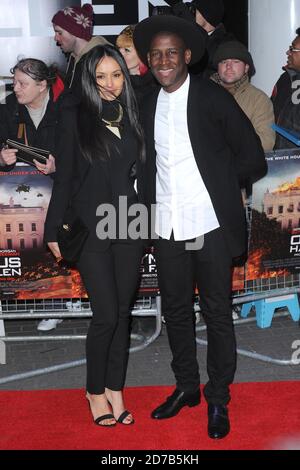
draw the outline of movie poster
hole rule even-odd
[[[0,172],[0,300],[9,299],[39,299],[71,297],[73,292],[72,277],[69,270],[64,266],[58,265],[52,255],[43,244],[44,224],[52,188],[52,178],[41,174],[35,168],[25,165],[17,165],[12,172]]]
[[[147,296],[155,295],[158,291],[157,267],[155,258],[154,247],[150,247],[145,250],[144,256],[142,257],[141,266],[140,273],[141,271],[141,280],[139,288],[139,295],[149,295]]]
[[[33,167],[18,164],[12,172],[0,172],[0,300],[19,299],[17,300],[35,299],[82,298],[87,296],[82,280],[78,271],[63,263],[57,263],[52,255],[43,242],[44,232],[44,224],[52,189],[52,178],[41,174]],[[157,280],[156,265],[153,250],[148,249],[142,259],[141,266],[141,281],[139,295],[154,295],[157,291]]]
[[[246,276],[247,280],[284,276],[300,272],[300,149],[274,151],[266,154],[268,165],[268,174],[253,186],[251,233]]]

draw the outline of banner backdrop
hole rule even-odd
[[[80,298],[87,296],[80,275],[76,269],[71,269],[62,263],[58,264],[43,242],[44,230],[44,224],[52,190],[52,179],[40,173],[32,167],[25,165],[18,165],[12,172],[0,172],[0,300],[9,299],[23,299]],[[140,295],[150,295],[157,291],[157,282],[156,265],[152,250],[150,249],[145,252],[141,264],[141,279],[139,291]]]
[[[41,174],[34,168],[26,165],[18,166],[11,172],[0,172],[0,299],[31,299],[65,297],[69,297],[72,292],[72,278],[66,268],[58,265],[53,257],[43,244],[44,224],[52,188],[52,179]]]
[[[298,273],[300,272],[300,150],[296,149],[271,152],[266,154],[268,165],[268,172],[266,176],[255,184],[253,188],[252,205],[252,215],[250,244],[246,278],[248,280],[281,276]]]
[[[14,171],[8,173],[0,172],[0,299],[31,299],[72,298],[87,297],[78,271],[61,264],[57,264],[53,257],[43,244],[44,223],[52,189],[52,179],[41,174],[30,166],[16,166]],[[233,284],[233,291],[239,291],[243,289],[245,281],[300,273],[300,149],[286,151],[282,150],[266,154],[268,165],[268,174],[253,186],[251,226],[248,261],[245,268],[237,268],[234,273]],[[148,249],[142,259],[139,295],[151,295],[158,290],[155,257],[152,249]]]

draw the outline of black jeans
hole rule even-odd
[[[193,305],[194,285],[196,280],[199,292],[201,310],[207,325],[208,348],[207,353],[207,368],[209,380],[204,389],[205,398],[209,403],[218,404],[227,404],[230,398],[229,387],[233,380],[236,367],[236,345],[233,324],[230,298],[231,294],[232,259],[220,228],[205,235],[204,248],[194,251],[186,249],[185,242],[161,239],[156,241],[156,255],[160,288],[162,297],[162,311],[165,319],[170,346],[173,358],[171,365],[176,379],[177,388],[183,391],[195,391],[199,386],[200,381],[196,347]]]
[[[130,317],[130,309],[138,284],[141,258],[143,250],[140,241],[129,243],[113,243],[105,252],[83,252],[78,264],[78,268],[81,275],[89,297],[93,314],[89,328],[86,343],[87,371],[87,391],[92,394],[102,394],[106,388],[118,391],[124,387],[128,358]]]

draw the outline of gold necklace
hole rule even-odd
[[[120,125],[121,120],[122,122],[123,114],[123,109],[121,105],[119,104],[118,103],[119,108],[119,112],[118,116],[116,120],[111,120],[111,121],[103,119],[102,117],[102,121],[106,124],[106,128],[110,130],[113,133],[119,138],[121,139],[120,130],[119,131]]]

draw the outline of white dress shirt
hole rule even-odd
[[[161,89],[158,98],[155,117],[155,147],[157,155],[156,160],[157,171],[156,178],[156,207],[155,230],[156,234],[165,239],[170,239],[172,229],[175,240],[189,240],[205,234],[219,227],[219,224],[208,192],[202,179],[195,160],[188,131],[187,118],[187,105],[190,80],[189,75],[182,86],[174,92],[169,93]]]

